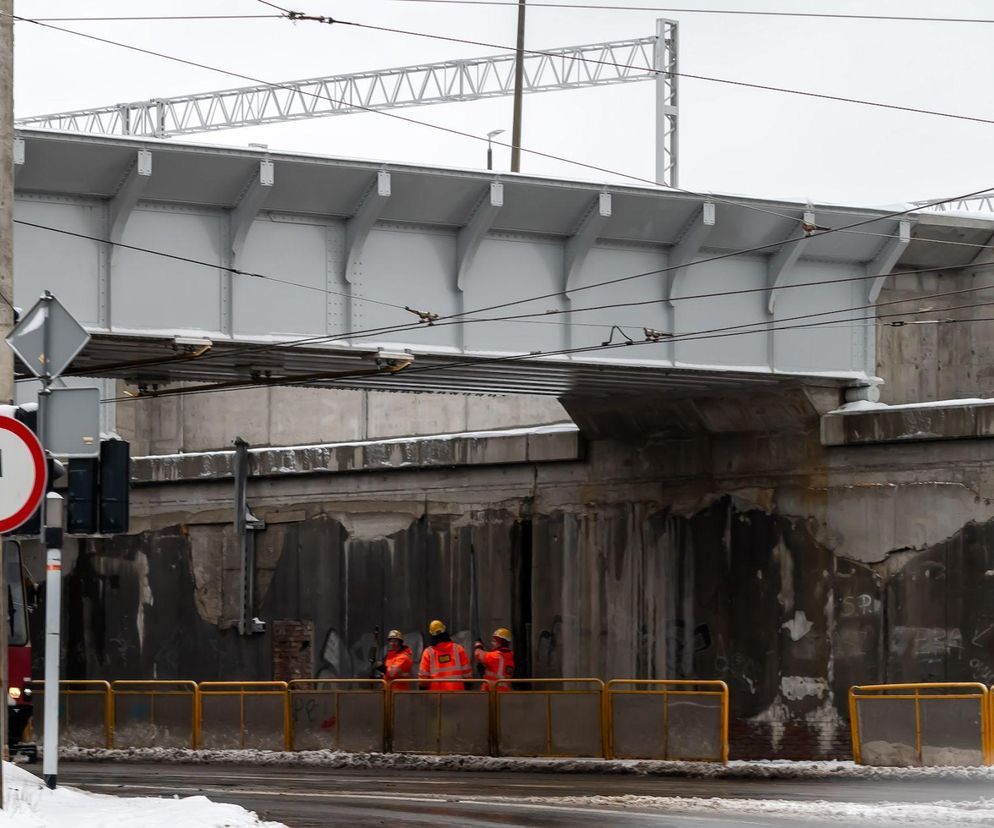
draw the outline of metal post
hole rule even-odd
[[[46,623],[44,680],[45,684],[44,701],[43,776],[46,785],[53,789],[57,787],[60,667],[61,585],[64,504],[62,496],[55,492],[46,494],[45,509],[45,541],[47,549],[46,582]]]
[[[656,88],[656,183],[675,188],[678,184],[678,123],[679,79],[678,26],[675,20],[657,19],[657,37],[654,52],[654,69],[657,73],[655,82]]]
[[[525,18],[526,0],[519,0],[518,9],[514,100],[513,111],[511,172],[520,172],[520,154],[522,126],[522,104],[524,64]]]
[[[13,50],[13,0],[0,0],[0,112],[0,217],[0,291],[6,301],[0,299],[0,339],[5,338],[14,323],[12,303],[14,299],[13,280],[14,135],[13,88],[14,55]],[[13,356],[9,348],[0,344],[0,402],[14,401]],[[6,702],[8,695],[8,674],[7,629],[5,624],[0,640],[0,697]],[[0,717],[0,751],[6,760],[8,747],[8,719],[6,714]],[[0,589],[0,618],[8,618],[7,589]],[[4,785],[2,767],[0,765],[0,809],[4,806]]]
[[[234,477],[234,528],[241,565],[241,590],[240,611],[238,628],[241,635],[247,635],[252,613],[251,594],[253,573],[248,559],[250,551],[246,517],[247,507],[248,443],[238,436],[235,440]]]
[[[492,143],[490,138],[488,138],[487,157],[487,170],[490,171],[493,169],[493,158]]]

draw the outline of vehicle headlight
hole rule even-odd
[[[21,688],[16,687],[11,687],[8,689],[8,693],[11,698],[15,700],[20,698],[22,694]]]
[[[24,688],[23,693],[23,697],[28,697],[32,696],[32,690],[29,688]]]

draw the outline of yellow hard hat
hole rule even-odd
[[[393,639],[397,639],[402,641],[404,637],[402,633],[398,630],[394,629],[389,632],[387,636],[387,640]]]
[[[512,636],[509,630],[505,628],[498,628],[493,632],[493,637],[499,638],[509,643],[512,641]]]
[[[429,625],[429,631],[430,635],[438,635],[446,632],[446,625],[441,620],[435,619]]]

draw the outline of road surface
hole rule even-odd
[[[989,794],[989,782],[914,779],[906,781],[832,780],[697,779],[580,774],[439,772],[349,770],[309,767],[144,763],[62,762],[58,782],[95,792],[130,796],[206,796],[215,801],[235,803],[258,813],[261,818],[284,823],[292,828],[426,828],[481,828],[590,826],[628,828],[726,828],[732,825],[778,827],[801,824],[796,818],[737,815],[729,810],[706,815],[667,814],[659,811],[613,810],[602,807],[553,807],[520,801],[530,797],[637,795],[807,801],[826,800],[863,803],[892,802],[926,803],[938,800],[973,801]],[[514,797],[519,802],[499,803],[481,801],[493,796]],[[25,766],[40,774],[40,765]]]

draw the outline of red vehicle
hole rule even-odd
[[[4,544],[4,571],[7,588],[8,610],[8,743],[11,757],[20,754],[32,762],[37,760],[37,745],[26,740],[33,715],[32,691],[29,686],[31,676],[32,654],[29,635],[28,602],[28,591],[24,570],[22,566],[20,546],[17,542],[7,540]]]

